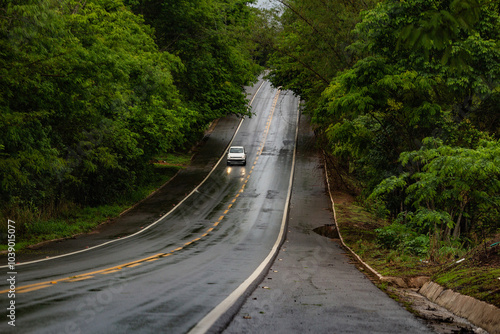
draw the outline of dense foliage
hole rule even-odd
[[[362,183],[367,204],[372,205],[380,213],[386,212],[411,231],[442,240],[461,237],[465,240],[480,239],[499,228],[500,128],[498,106],[500,95],[500,16],[497,2],[477,0],[435,0],[383,1],[368,10],[359,12],[359,7],[321,3],[314,7],[306,0],[284,0],[283,31],[278,40],[279,48],[270,60],[277,73],[270,75],[274,84],[289,87],[306,99],[318,132],[324,136],[330,152]],[[334,17],[345,22],[345,13],[351,13],[351,22],[359,21],[351,34],[339,34]],[[296,41],[308,29],[313,36]],[[324,47],[339,46],[335,52]],[[333,17],[329,20],[321,19],[329,15]]]
[[[150,160],[157,154],[176,150],[192,145],[209,122],[216,118],[230,114],[248,114],[243,86],[251,82],[259,69],[253,62],[245,37],[253,20],[254,10],[246,6],[247,1],[155,1],[131,4],[134,9],[143,8],[159,15],[153,20],[145,12],[145,18],[155,29],[145,23],[145,19],[132,11],[122,0],[0,0],[0,7],[0,181],[0,209],[13,220],[12,210],[21,207],[39,210],[66,202],[93,205],[110,202],[138,186],[151,172]]]
[[[269,79],[277,86],[282,86],[293,91],[304,99],[309,110],[313,109],[322,104],[321,94],[336,74],[354,64],[356,57],[352,52],[345,48],[355,40],[352,30],[359,19],[359,12],[369,8],[372,1],[356,1],[345,2],[341,1],[305,0],[278,0],[282,4],[281,27],[276,42],[275,50],[271,55],[269,61],[270,72]]]
[[[176,85],[181,92],[185,102],[194,109],[199,110],[204,120],[209,120],[232,113],[248,114],[242,87],[253,80],[259,68],[251,59],[254,46],[250,38],[250,30],[255,18],[255,11],[248,6],[248,0],[132,0],[126,0],[132,5],[132,9],[143,16],[148,24],[154,27],[156,40],[161,50],[174,54],[180,58],[185,70],[174,74]]]

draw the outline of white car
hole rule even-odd
[[[242,164],[244,167],[246,164],[246,155],[245,148],[242,146],[231,146],[228,151],[227,160],[227,165],[230,165],[234,163]]]

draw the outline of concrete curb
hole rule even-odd
[[[495,306],[468,296],[455,292],[450,289],[446,289],[434,282],[424,278],[419,281],[423,284],[416,287],[419,288],[418,293],[425,297],[432,302],[445,308],[457,316],[467,319],[471,323],[487,331],[491,334],[500,334],[500,309]],[[392,284],[398,285],[398,278],[392,277],[384,277],[360,258],[353,250],[346,245],[340,232],[335,211],[335,203],[333,199],[329,178],[327,164],[325,157],[325,153],[323,150],[323,155],[325,167],[325,175],[335,223],[340,239],[342,246],[352,254],[357,260],[372,276],[377,278],[380,282],[388,282]]]
[[[500,334],[500,309],[492,305],[469,296],[463,295],[453,291],[450,289],[446,289],[438,284],[433,282],[427,282],[419,289],[419,293],[431,301],[447,309],[456,315],[466,319],[475,325],[480,327],[492,334]]]
[[[329,180],[327,164],[325,157],[325,153],[323,150],[323,159],[325,167],[325,176],[327,184],[329,197],[331,202],[334,220],[342,246],[349,251],[350,254],[356,258],[359,263],[375,277],[380,281],[381,281],[385,278],[374,269],[362,260],[351,248],[346,245],[340,232],[337,220],[335,208],[335,204],[333,198],[331,190],[331,186]]]

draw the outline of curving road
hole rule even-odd
[[[260,82],[251,90],[253,117],[240,120],[234,118],[221,120],[197,157],[194,169],[184,171],[152,197],[137,206],[111,224],[102,226],[96,233],[42,246],[30,253],[17,254],[23,263],[15,265],[15,299],[8,296],[9,284],[5,278],[0,281],[0,307],[6,308],[15,300],[15,327],[9,326],[7,316],[0,323],[0,333],[239,333],[431,333],[427,326],[378,289],[353,265],[335,241],[311,232],[316,228],[333,223],[330,205],[324,189],[324,176],[312,131],[304,117],[299,117],[299,100],[289,92],[273,89],[268,82]],[[224,157],[216,158],[230,144],[246,146],[247,166],[227,166]],[[0,266],[6,278],[11,276],[9,267]]]
[[[258,283],[258,279],[266,270],[282,241],[286,210],[291,188],[298,117],[298,99],[290,93],[274,89],[265,81],[254,97],[252,105],[255,116],[242,120],[233,140],[233,145],[244,145],[247,150],[247,166],[228,167],[222,158],[205,181],[171,212],[132,236],[116,239],[101,246],[48,260],[34,261],[16,266],[16,327],[7,326],[7,321],[0,322],[0,332],[45,333],[115,333],[130,332],[151,333],[164,332],[171,333],[202,332],[222,326],[237,309],[246,294]],[[3,279],[0,286],[0,305],[7,306],[10,301],[7,297],[8,283]],[[8,272],[8,268],[2,267],[1,271]]]

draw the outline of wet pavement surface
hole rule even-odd
[[[253,102],[257,113],[251,118],[247,118],[234,130],[237,122],[229,122],[225,136],[219,131],[214,131],[200,150],[199,158],[207,148],[208,159],[202,160],[200,169],[210,170],[205,181],[186,197],[187,190],[180,193],[171,205],[164,199],[172,195],[168,191],[159,192],[123,215],[131,221],[118,220],[119,226],[69,240],[42,245],[38,250],[41,261],[23,262],[16,266],[16,311],[18,316],[16,328],[7,327],[6,323],[0,323],[0,332],[47,333],[126,333],[156,333],[161,332],[186,333],[196,326],[224,301],[235,293],[239,296],[253,288],[256,279],[270,262],[283,236],[284,223],[283,216],[288,204],[298,111],[298,98],[287,92],[277,91],[266,82]],[[244,144],[247,148],[249,163],[245,166],[229,167],[219,157],[232,139],[235,145]],[[0,285],[0,305],[8,305],[8,282],[4,280]],[[96,247],[87,247],[100,240],[107,242]],[[58,255],[73,249],[77,250],[66,257]],[[188,181],[197,183],[193,174],[187,174]],[[155,221],[155,215],[161,216],[165,212],[171,212]],[[209,148],[214,139],[216,148]],[[162,191],[175,183],[169,182]],[[215,317],[223,317],[225,310]],[[170,209],[179,200],[174,210]]]
[[[206,134],[193,157],[190,165],[186,168],[179,171],[173,178],[145,200],[137,204],[116,218],[102,223],[90,233],[82,234],[69,238],[46,242],[32,246],[28,249],[16,252],[17,262],[26,262],[51,257],[82,250],[135,233],[153,223],[166,214],[197,186],[201,183],[213,168],[226,149],[242,119],[233,115],[218,120]],[[255,88],[249,88],[249,92],[254,92]],[[2,258],[3,263],[8,262]],[[5,258],[6,254],[0,256]]]
[[[303,115],[300,124],[297,159],[286,240],[282,246],[277,258],[260,284],[248,298],[238,313],[223,333],[227,334],[256,333],[425,333],[433,333],[422,320],[418,319],[376,287],[364,274],[359,271],[335,239],[337,235],[334,226],[333,217],[324,181],[324,172],[319,152],[315,148],[313,135]]]
[[[200,190],[207,199],[206,205],[199,200],[189,201],[169,219],[172,223],[161,224],[123,243],[110,244],[95,251],[58,259],[51,264],[37,263],[23,267],[22,278],[28,283],[68,276],[48,283],[46,288],[21,295],[18,300],[25,315],[21,322],[34,327],[48,325],[60,332],[73,333],[75,328],[90,332],[161,332],[184,333],[205,314],[216,305],[254,269],[254,258],[264,257],[268,250],[260,242],[279,228],[273,222],[280,213],[285,196],[284,186],[291,150],[290,130],[294,127],[285,111],[285,103],[290,97],[283,93],[274,116],[273,125],[269,128],[256,170],[246,188],[242,185],[251,168],[225,168],[210,185]],[[245,302],[241,301],[224,320],[225,333],[431,333],[427,326],[377,288],[356,267],[337,242],[329,200],[326,195],[322,163],[314,145],[314,136],[303,115],[300,124],[297,158],[286,238],[274,262],[247,293]],[[190,167],[181,171],[168,183],[153,195],[111,222],[103,224],[94,232],[69,239],[40,245],[28,252],[17,254],[22,262],[49,257],[84,249],[140,231],[155,222],[171,210],[209,174],[231,141],[241,121],[236,116],[220,120],[206,136]],[[224,218],[211,225],[224,209],[218,203],[229,203],[234,186],[241,187],[241,196]],[[248,143],[262,125],[250,121],[237,140]],[[217,226],[207,241],[189,246],[209,226]],[[135,257],[143,258],[123,265],[115,265]],[[201,215],[193,221],[188,214],[195,211]],[[209,332],[221,332],[221,327],[214,328]],[[262,106],[270,99],[262,97]],[[257,148],[249,147],[254,156]]]

